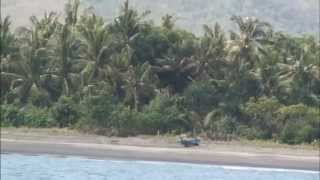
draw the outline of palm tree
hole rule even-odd
[[[313,105],[320,105],[320,94],[318,90],[320,82],[320,73],[319,66],[315,64],[304,65],[302,59],[300,61],[296,61],[293,65],[287,64],[279,64],[280,69],[279,78],[279,84],[280,88],[284,90],[289,96],[286,100],[290,102],[294,101],[293,103],[304,101],[306,104]]]
[[[111,54],[112,50],[111,42],[108,30],[102,18],[95,15],[96,14],[90,13],[92,14],[84,15],[82,16],[77,27],[82,39],[82,43],[84,47],[83,58],[87,59],[87,65],[82,72],[82,75],[84,79],[83,85],[87,86],[88,85],[93,85],[95,80],[101,80],[105,76],[104,65],[107,64],[107,60]]]
[[[2,77],[11,78],[15,79],[11,83],[11,89],[19,95],[21,101],[24,102],[28,99],[31,92],[38,92],[45,93],[48,88],[43,85],[44,81],[51,75],[46,72],[48,67],[51,56],[50,57],[49,42],[57,27],[57,17],[54,12],[53,13],[45,14],[44,18],[40,20],[33,16],[31,18],[32,27],[29,29],[25,28],[20,30],[21,37],[21,44],[23,44],[20,51],[20,57],[13,61],[7,62],[7,65],[12,67],[12,71],[5,71],[1,72]]]
[[[0,54],[1,60],[5,59],[6,58],[11,58],[7,56],[9,56],[13,55],[17,52],[17,48],[15,45],[15,39],[14,35],[10,32],[10,27],[11,23],[10,18],[9,16],[6,16],[3,21],[1,17],[0,18]]]
[[[307,104],[313,105],[320,102],[319,92],[317,92],[318,87],[320,82],[320,78],[318,64],[319,61],[318,58],[320,46],[315,39],[309,37],[305,37],[293,38],[285,34],[281,33],[276,33],[273,39],[273,47],[270,52],[274,52],[275,56],[279,58],[276,66],[278,70],[279,94],[279,98],[291,103],[295,103],[303,101]],[[295,100],[295,102],[291,101]]]
[[[255,18],[248,18],[250,17],[243,18],[239,16],[234,16],[230,19],[238,25],[240,33],[238,36],[236,33],[231,33],[231,40],[227,42],[226,50],[229,54],[226,56],[227,68],[228,72],[225,75],[224,79],[225,79],[229,90],[227,96],[227,102],[232,106],[236,107],[248,98],[252,96],[256,97],[260,94],[262,90],[262,86],[260,82],[261,78],[259,72],[260,72],[258,67],[264,62],[261,62],[262,58],[267,56],[264,45],[268,43],[270,38],[272,34],[272,30],[270,25],[266,22],[262,22]]]
[[[186,57],[181,59],[177,59],[173,57],[166,57],[162,59],[158,59],[152,66],[152,71],[156,73],[160,81],[160,87],[168,87],[169,89],[169,94],[171,95],[178,92],[182,92],[185,87],[192,81],[197,77],[200,71],[200,62],[195,59],[191,57]]]
[[[66,5],[65,12],[66,13],[65,24],[61,25],[60,29],[58,33],[57,51],[58,57],[58,72],[55,73],[61,79],[59,80],[62,88],[62,94],[67,95],[65,96],[70,96],[71,90],[75,91],[77,86],[76,81],[80,79],[78,73],[74,72],[73,67],[78,64],[84,62],[79,55],[80,53],[81,41],[76,38],[75,34],[77,33],[75,28],[77,24],[79,3],[79,0],[75,0],[74,2],[70,2]]]
[[[209,27],[208,25],[204,25],[204,35],[201,39],[195,55],[197,59],[201,62],[201,73],[204,73],[200,76],[204,78],[209,78],[218,80],[223,78],[223,72],[226,66],[225,55],[226,57],[226,39],[221,27],[217,22],[214,27],[214,28]]]
[[[137,11],[129,7],[129,2],[130,1],[126,0],[121,8],[120,14],[114,21],[114,23],[110,26],[111,32],[115,33],[118,43],[121,48],[121,54],[123,58],[124,56],[126,60],[128,65],[132,64],[132,60],[134,53],[134,49],[133,44],[136,39],[140,33],[141,30],[144,24],[140,21],[143,19],[151,12],[147,11],[139,15]]]
[[[80,3],[80,0],[68,0],[70,1],[66,4],[65,9],[66,18],[65,19],[65,24],[67,24],[72,27],[75,27],[78,21],[78,15]]]
[[[176,19],[175,20],[174,16],[167,14],[166,15],[162,17],[162,27],[163,27],[168,30],[172,30],[174,28]]]
[[[10,27],[11,23],[10,18],[11,17],[7,16],[3,20],[0,16],[0,71],[3,72],[5,71],[8,72],[11,70],[9,65],[9,61],[10,62],[17,58],[18,52],[18,48],[16,44],[16,39],[14,35],[10,31]],[[2,101],[4,97],[8,92],[10,88],[10,85],[14,78],[4,77],[3,73],[0,74],[1,92],[1,96],[0,100]]]
[[[129,102],[133,108],[137,111],[139,111],[142,104],[143,103],[147,103],[155,94],[155,78],[154,74],[151,70],[151,67],[147,62],[139,67],[135,68],[131,65],[128,70],[124,75],[123,77],[125,81],[125,85],[122,87],[125,89],[126,93],[125,102]]]
[[[75,90],[76,86],[75,82],[80,79],[77,74],[73,67],[78,64],[80,63],[84,64],[84,62],[79,55],[79,50],[81,45],[80,41],[75,38],[68,25],[63,25],[61,29],[58,33],[58,42],[56,52],[58,56],[57,57],[58,61],[57,62],[57,67],[55,72],[52,73],[56,74],[59,77],[62,89],[62,94],[68,96],[70,95],[72,89]]]
[[[228,43],[228,48],[231,61],[235,62],[240,70],[246,66],[249,68],[253,68],[254,65],[259,61],[259,57],[260,53],[265,55],[267,54],[264,49],[262,45],[267,42],[268,42],[271,35],[272,31],[271,25],[265,22],[262,22],[255,18],[251,18],[247,17],[243,19],[242,17],[238,16],[232,16],[231,20],[235,22],[238,26],[240,31],[240,35],[235,37],[237,39],[234,39]]]

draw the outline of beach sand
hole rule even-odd
[[[36,155],[39,154],[49,154],[63,156],[82,156],[90,158],[105,159],[114,159],[179,162],[219,165],[241,166],[252,167],[277,168],[288,169],[313,170],[320,171],[319,148],[308,146],[296,146],[280,145],[273,143],[257,143],[246,141],[218,142],[203,140],[199,147],[185,148],[176,142],[176,137],[170,136],[143,136],[124,138],[108,137],[84,134],[74,131],[62,129],[53,129],[1,128],[1,153],[12,153]]]

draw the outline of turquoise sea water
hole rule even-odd
[[[247,168],[243,167],[220,166],[202,165],[177,163],[157,162],[130,161],[99,160],[76,157],[61,157],[45,155],[34,156],[30,156],[14,154],[1,154],[1,180],[87,180],[319,180],[319,172],[309,171],[284,170],[278,169]]]

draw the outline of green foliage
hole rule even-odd
[[[55,125],[55,121],[50,117],[50,113],[48,109],[35,107],[30,105],[22,108],[18,106],[14,105],[13,105],[3,104],[5,105],[1,105],[1,126],[10,126],[19,127],[24,126],[40,128],[48,127],[52,127]]]
[[[68,97],[62,96],[54,106],[53,106],[51,110],[52,116],[55,120],[60,128],[67,127],[71,127],[76,124],[79,118],[80,118],[81,112],[79,108],[79,105],[70,97]]]
[[[216,126],[216,128],[220,133],[225,134],[231,134],[235,131],[236,127],[235,119],[229,116],[224,116],[224,117],[214,123],[214,126]]]
[[[160,58],[164,57],[163,56],[168,50],[170,46],[170,43],[167,36],[165,32],[160,29],[156,27],[147,27],[143,29],[140,36],[138,36],[134,42],[133,47],[134,45],[135,51],[134,62],[138,62],[143,63],[146,61],[150,62],[152,64],[156,63],[156,59]]]
[[[194,82],[184,91],[184,95],[186,103],[188,109],[191,110],[195,111],[199,113],[206,113],[210,111],[213,107],[219,103],[221,97],[218,96],[217,88],[214,84],[206,82]]]
[[[44,128],[53,127],[57,124],[56,123],[53,119],[50,114],[50,111],[46,108],[40,108],[42,109],[32,106],[28,107],[27,107],[21,111],[24,113],[25,113],[25,126],[39,128]]]
[[[249,124],[261,131],[262,133],[260,138],[264,138],[264,139],[273,137],[272,136],[272,134],[277,133],[276,125],[278,124],[276,115],[278,110],[282,105],[279,103],[277,99],[273,98],[270,98],[262,97],[257,100],[252,99],[247,103],[245,108],[244,109],[244,113],[248,116],[249,120]]]
[[[32,104],[33,105],[39,107],[48,107],[50,105],[50,101],[51,101],[48,93],[44,91],[39,90],[35,88],[31,88],[30,98],[29,100]]]
[[[159,133],[169,133],[175,130],[175,131],[182,132],[192,129],[191,124],[185,112],[179,108],[179,107],[175,98],[171,98],[161,95],[159,95],[155,97],[155,98],[145,109],[143,112],[144,114],[144,122],[142,122],[146,133],[150,134],[154,134],[159,131],[161,132]]]
[[[123,136],[129,136],[136,135],[139,133],[140,133],[139,129],[141,125],[140,122],[141,120],[142,122],[142,114],[133,110],[132,110],[128,107],[122,106],[120,105],[115,108],[115,109],[112,113],[111,117],[110,118],[112,122],[112,128],[116,130],[116,134],[114,135]]]
[[[81,103],[84,115],[85,116],[81,119],[85,122],[80,122],[82,123],[88,127],[91,128],[96,129],[94,128],[110,129],[110,131],[113,124],[112,123],[112,114],[115,109],[116,109],[117,105],[117,103],[115,99],[109,95],[107,95],[103,94],[103,95],[88,97]]]
[[[234,135],[236,132],[238,125],[238,124],[235,118],[229,115],[222,109],[218,108],[219,109],[215,109],[207,114],[205,118],[203,126],[207,133],[210,138],[214,140],[227,140],[227,136]]]
[[[315,108],[309,107],[305,105],[301,104],[288,106],[285,106],[277,101],[276,99],[270,99],[263,97],[256,101],[252,101],[248,102],[244,111],[247,116],[250,120],[247,124],[253,128],[243,128],[239,130],[239,133],[248,136],[248,134],[257,138],[275,138],[279,137],[282,143],[296,144],[304,142],[311,142],[319,138],[319,128],[320,120],[318,119],[319,115],[319,111]],[[252,132],[257,131],[254,133]]]
[[[58,18],[56,13],[46,13],[42,18],[31,16],[31,26],[27,28],[20,28],[13,32],[10,28],[11,22],[8,17],[0,20],[1,68],[1,106],[1,126],[60,127],[76,128],[105,135],[128,136],[141,134],[176,133],[188,132],[193,134],[206,132],[210,137],[222,140],[226,137],[237,135],[251,139],[272,139],[291,144],[310,142],[320,139],[320,124],[318,107],[320,102],[320,71],[318,59],[320,52],[320,44],[314,36],[295,36],[273,31],[270,24],[253,17],[232,16],[230,23],[238,26],[238,31],[229,33],[217,23],[212,27],[204,25],[204,35],[198,36],[175,26],[176,18],[169,15],[163,17],[161,26],[145,19],[150,12],[141,13],[130,6],[129,1],[125,1],[114,21],[106,21],[91,9],[79,12],[79,0],[73,0],[66,5],[64,18]],[[193,7],[189,5],[181,9]]]
[[[286,125],[282,131],[280,137],[281,142],[291,144],[299,144],[304,142],[309,143],[319,139],[320,138],[319,133],[319,129],[318,127],[314,127],[308,124],[300,123],[293,123],[291,122],[287,124]]]
[[[310,143],[320,138],[319,126],[317,127],[316,125],[315,127],[308,124],[307,124],[303,126],[301,130],[300,128],[299,135],[298,133],[299,137],[300,143],[305,142]]]
[[[285,143],[294,144],[305,142],[311,143],[315,140],[320,139],[320,132],[319,128],[320,124],[320,119],[319,121],[320,114],[319,110],[315,108],[311,108],[302,104],[297,104],[299,105],[295,105],[284,107],[278,110],[278,115],[279,121],[285,124],[283,129],[281,133],[280,140]]]
[[[249,140],[253,140],[257,138],[258,137],[260,137],[260,135],[259,135],[257,130],[253,128],[251,128],[246,125],[241,125],[237,127],[237,133],[239,136],[247,138]]]
[[[288,123],[284,128],[281,133],[280,140],[284,143],[293,144],[297,144],[302,142],[298,139],[298,133],[297,133],[301,127],[300,128],[299,124],[293,123]]]
[[[4,104],[2,105],[1,106],[1,126],[12,126],[17,127],[25,125],[25,114],[21,112],[20,108],[14,105],[10,105]]]

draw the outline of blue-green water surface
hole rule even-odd
[[[61,157],[45,155],[32,156],[13,154],[1,154],[1,180],[319,180],[319,172],[309,171],[288,170],[274,169],[249,168],[243,167],[220,166],[202,165],[177,163],[159,162],[129,161],[100,160],[75,157]]]

